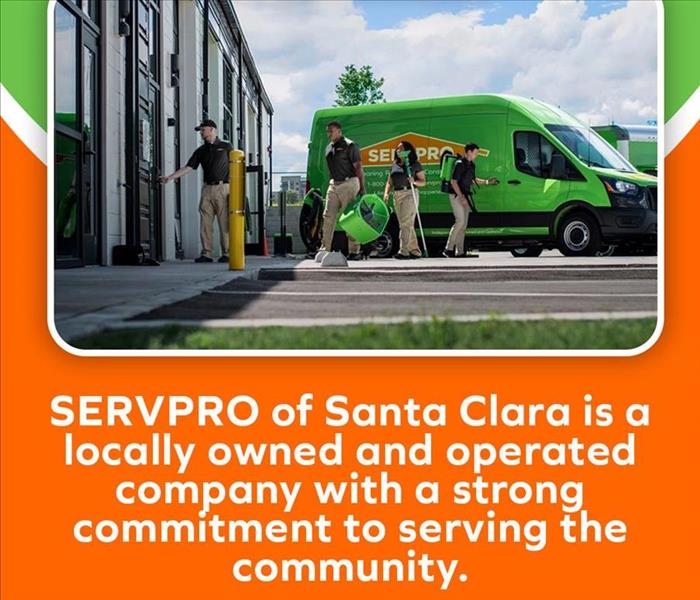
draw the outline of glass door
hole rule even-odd
[[[99,146],[98,137],[99,77],[98,72],[99,50],[98,5],[84,0],[80,3],[58,2],[54,13],[55,43],[55,61],[54,65],[55,97],[54,116],[55,138],[54,217],[55,261],[57,267],[70,267],[99,262],[98,242],[99,236]]]

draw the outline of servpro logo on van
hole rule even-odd
[[[398,136],[378,142],[369,146],[362,148],[361,157],[363,165],[381,167],[390,166],[394,159],[394,152],[399,142],[403,140],[408,141],[414,145],[419,161],[424,165],[436,165],[440,163],[440,156],[446,149],[455,154],[464,154],[464,143],[460,143],[426,136],[411,132],[407,132]],[[489,150],[481,148],[478,155],[486,157],[490,154]]]

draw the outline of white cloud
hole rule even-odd
[[[308,147],[308,134],[295,133],[282,130],[273,140],[273,154],[278,153],[289,158],[282,171],[297,171],[306,172],[306,155]],[[275,166],[274,171],[281,170]]]
[[[543,1],[529,17],[516,16],[501,24],[485,25],[482,10],[467,10],[457,14],[437,13],[421,19],[398,20],[395,28],[370,31],[360,11],[349,1],[317,2],[237,0],[235,6],[258,67],[275,108],[273,151],[276,171],[304,168],[311,117],[316,109],[332,105],[338,77],[348,63],[372,65],[376,76],[385,77],[384,92],[388,100],[454,95],[481,92],[508,93],[533,96],[559,106],[592,123],[621,122],[642,122],[656,116],[656,3],[635,1],[607,14],[587,19],[584,1]]]

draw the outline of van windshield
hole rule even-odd
[[[636,172],[635,168],[618,152],[596,133],[590,129],[582,127],[559,125],[546,125],[547,129],[583,162],[589,166],[613,169],[626,172]]]

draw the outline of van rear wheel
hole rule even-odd
[[[371,256],[375,258],[389,258],[398,251],[399,246],[398,231],[398,226],[392,218],[382,234],[373,243],[373,251]]]
[[[372,256],[375,258],[389,258],[394,252],[395,245],[391,233],[385,230],[379,237],[378,239],[373,242],[373,252]]]
[[[543,248],[538,246],[530,247],[512,248],[510,251],[513,257],[519,258],[524,257],[538,257],[542,254]]]
[[[560,252],[566,256],[592,256],[600,249],[601,243],[601,236],[599,228],[593,217],[583,213],[574,213],[563,218],[557,234],[557,246]]]
[[[321,243],[322,229],[321,231],[322,220],[309,204],[304,204],[301,209],[300,215],[299,226],[300,237],[309,252],[314,252],[320,247]]]

